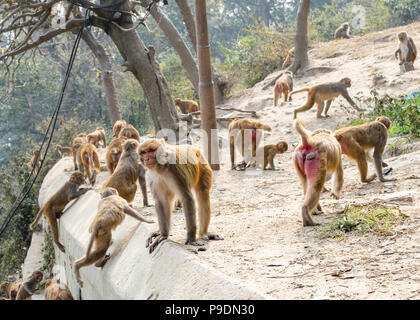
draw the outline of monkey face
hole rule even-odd
[[[156,154],[158,149],[157,148],[149,147],[151,148],[147,148],[143,149],[139,152],[142,163],[148,168],[151,169],[155,166],[156,162]]]
[[[388,117],[384,116],[381,116],[376,118],[376,121],[378,121],[385,125],[388,130],[391,127],[392,123],[390,119]]]
[[[351,79],[346,77],[346,78],[341,79],[340,81],[346,85],[346,87],[350,88],[351,86]]]
[[[43,273],[40,271],[36,271],[32,273],[32,278],[36,280],[39,284],[40,280],[41,282],[43,278]]]
[[[402,42],[404,42],[405,41],[407,37],[407,33],[405,32],[401,32],[397,35],[398,37],[398,39]]]
[[[119,195],[118,191],[117,190],[117,189],[110,187],[108,187],[104,189],[101,193],[101,198],[105,198],[113,195]]]
[[[277,149],[281,152],[284,152],[288,150],[288,144],[286,142],[282,141],[283,142],[279,142],[277,145]]]
[[[134,152],[138,149],[139,143],[136,141],[138,140],[130,139],[126,141],[123,146],[124,151],[129,152]]]
[[[74,172],[70,177],[70,181],[79,185],[85,184],[86,183],[84,175],[80,172]]]
[[[111,150],[111,160],[115,163],[117,163],[118,162],[121,155],[121,154],[122,153],[117,150]]]

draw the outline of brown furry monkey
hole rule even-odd
[[[174,100],[174,104],[178,106],[183,114],[187,114],[193,112],[199,111],[200,109],[198,103],[192,100],[183,100],[179,98],[177,98]]]
[[[123,151],[123,144],[127,139],[126,137],[122,136],[122,137],[112,140],[107,149],[106,154],[106,162],[107,168],[111,175],[113,173],[119,161],[121,155]]]
[[[41,165],[41,161],[42,161],[39,149],[37,149],[33,151],[33,155],[29,163],[27,164],[28,166],[31,170],[35,167],[35,171],[33,172],[37,173],[39,170]]]
[[[78,163],[79,170],[88,178],[91,185],[93,186],[96,182],[96,177],[100,170],[100,165],[99,156],[96,148],[94,144],[90,143],[84,143],[79,148],[76,155]]]
[[[113,130],[113,137],[117,138],[118,136],[119,138],[119,134],[122,129],[127,123],[125,120],[118,120],[114,123]]]
[[[105,131],[103,127],[97,127],[95,131],[87,135],[87,142],[90,143],[91,143],[96,146],[95,147],[100,143],[101,143],[102,147],[106,148],[106,140]]]
[[[16,300],[25,300],[32,296],[34,293],[38,288],[40,282],[42,281],[43,277],[43,273],[40,271],[34,271],[28,278],[24,280],[20,286],[16,296]]]
[[[21,285],[21,282],[3,282],[5,283],[0,284],[0,290],[6,293],[7,297],[8,298],[3,300],[16,300],[16,296],[18,292]]]
[[[45,286],[45,290],[44,294],[45,296],[45,300],[74,300],[72,295],[69,289],[65,284],[61,284],[59,280],[50,279],[46,281]]]
[[[79,169],[77,163],[77,152],[78,152],[80,147],[85,143],[87,143],[86,133],[81,133],[75,138],[74,139],[72,145],[72,153],[74,166],[74,170],[78,170]]]
[[[125,137],[128,139],[134,139],[140,142],[140,135],[138,131],[131,124],[127,124],[122,128],[120,132],[119,137]]]
[[[399,41],[397,50],[395,52],[395,58],[399,60],[399,65],[401,65],[407,62],[412,62],[413,64],[416,59],[417,55],[417,51],[416,47],[412,38],[408,36],[407,32],[400,32],[397,36]]]
[[[68,147],[62,147],[61,145],[57,145],[56,148],[56,149],[59,153],[61,158],[65,157],[66,156],[71,156],[72,154],[72,148]]]
[[[274,157],[278,154],[285,153],[288,149],[288,145],[285,141],[281,141],[276,144],[272,144],[264,145],[264,165],[263,169],[266,170],[267,166],[270,165],[270,170],[275,170],[274,159]]]
[[[79,188],[79,186],[85,183],[84,175],[80,172],[74,172],[70,177],[70,179],[52,196],[48,200],[44,205],[39,211],[34,221],[30,226],[30,230],[34,230],[42,216],[42,213],[44,213],[48,221],[54,242],[61,251],[65,252],[64,246],[59,242],[59,238],[57,220],[61,215],[66,205],[72,200],[82,195],[91,189],[89,188]]]
[[[339,27],[336,29],[334,36],[334,39],[350,39],[350,35],[352,34],[349,23],[345,22],[347,23],[344,23]]]
[[[109,253],[107,256],[106,252],[111,243],[112,237],[112,230],[116,229],[122,222],[127,214],[139,221],[149,223],[154,223],[154,221],[144,218],[136,211],[129,206],[126,200],[119,196],[118,192],[115,188],[107,187],[101,192],[101,200],[98,206],[98,212],[91,224],[89,230],[91,237],[87,250],[86,255],[82,258],[76,261],[74,265],[76,279],[81,287],[83,287],[83,282],[80,275],[80,268],[87,266],[96,262],[95,266],[102,268],[110,258]]]
[[[288,96],[289,92],[293,91],[293,73],[289,71],[286,71],[278,80],[277,78],[274,88],[274,106],[277,106],[279,98],[281,98],[282,92],[284,95],[284,101],[291,101],[291,97]]]
[[[288,52],[288,54],[285,60],[282,65],[282,69],[284,69],[293,63],[293,61],[295,57],[295,49],[293,46]]]

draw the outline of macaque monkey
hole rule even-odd
[[[282,69],[284,69],[293,63],[293,61],[295,57],[295,49],[293,46],[288,52],[288,54],[285,60],[282,65]]]
[[[74,139],[72,145],[72,153],[74,166],[74,170],[78,170],[77,159],[77,152],[78,152],[80,147],[85,143],[87,143],[86,133],[81,133],[75,138]]]
[[[92,144],[95,145],[95,148],[101,141],[102,147],[106,148],[106,142],[105,131],[103,127],[97,127],[95,131],[87,135],[87,142]]]
[[[96,177],[100,170],[100,165],[99,156],[96,148],[94,144],[90,143],[84,143],[79,149],[77,153],[77,159],[79,170],[88,178],[91,185],[93,186],[96,182]]]
[[[285,141],[281,141],[276,144],[272,144],[264,145],[264,165],[263,169],[266,170],[268,164],[269,166],[270,164],[270,170],[275,170],[274,159],[274,157],[278,154],[285,153],[288,149],[288,145]]]
[[[72,295],[70,291],[66,285],[65,284],[61,284],[59,280],[50,279],[46,281],[45,286],[45,290],[44,294],[45,296],[45,300],[74,300]]]
[[[112,236],[112,230],[116,229],[123,221],[125,217],[125,213],[139,221],[149,223],[154,223],[154,221],[145,218],[129,206],[126,200],[119,196],[118,192],[115,188],[107,187],[102,192],[97,214],[93,220],[89,228],[91,235],[86,254],[84,257],[76,261],[74,266],[76,279],[80,286],[83,287],[83,282],[80,275],[80,268],[81,268],[96,262],[95,266],[102,268],[110,258],[110,255],[105,253],[111,244]],[[95,248],[93,252],[92,251],[93,245]]]
[[[21,282],[5,282],[1,284],[0,285],[0,290],[6,293],[7,297],[8,298],[3,300],[16,300],[16,297],[18,292],[21,285]]]
[[[278,99],[281,98],[282,92],[284,95],[284,101],[288,101],[288,96],[289,92],[293,91],[293,73],[289,71],[286,71],[280,78],[276,80],[274,88],[274,106],[277,106],[278,102]],[[291,101],[291,97],[290,96],[289,101]]]
[[[413,38],[409,37],[407,33],[408,32],[400,32],[397,36],[399,41],[397,50],[395,52],[395,58],[399,60],[399,65],[401,65],[407,62],[409,62],[413,63],[416,59],[417,54],[417,50],[413,40]]]
[[[140,142],[140,135],[138,131],[130,124],[128,124],[122,128],[120,132],[119,137],[125,137],[129,139],[134,139]]]
[[[79,188],[79,186],[85,183],[84,175],[80,172],[73,172],[69,180],[52,196],[48,200],[44,205],[39,211],[34,221],[30,226],[30,230],[34,230],[42,216],[42,213],[44,213],[48,221],[51,231],[54,242],[61,251],[65,252],[64,246],[59,242],[59,238],[57,220],[62,214],[62,212],[67,204],[72,200],[82,195],[92,188]]]
[[[380,116],[374,121],[357,126],[342,128],[334,132],[334,136],[340,144],[342,149],[342,153],[346,155],[351,160],[357,163],[362,183],[363,182],[369,183],[378,176],[381,182],[394,181],[397,179],[384,179],[382,171],[383,166],[387,166],[387,164],[382,161],[382,157],[387,141],[388,135],[388,131],[392,123],[388,117]],[[371,148],[374,148],[373,156],[376,172],[377,173],[367,178],[368,168],[367,162],[372,160],[368,153]]]
[[[142,143],[139,147],[140,158],[142,163],[149,169],[147,174],[155,201],[156,212],[158,217],[159,229],[150,236],[147,241],[146,247],[148,247],[151,254],[160,243],[169,237],[170,227],[170,219],[173,209],[175,199],[181,199],[186,221],[187,237],[185,244],[197,246],[202,246],[205,244],[196,239],[197,228],[196,217],[196,201],[198,210],[199,230],[198,237],[207,240],[221,240],[222,238],[218,235],[208,233],[208,228],[210,221],[211,212],[210,199],[210,191],[212,184],[212,169],[199,149],[190,145],[184,145],[174,146],[166,144],[164,139],[151,139]],[[195,202],[192,191],[194,191],[196,200]]]
[[[342,38],[350,39],[350,35],[352,34],[349,23],[343,23],[340,27],[336,29],[334,36],[334,39],[344,39]]]
[[[112,187],[117,189],[119,195],[128,202],[131,203],[134,199],[137,188],[137,179],[140,185],[143,196],[143,202],[144,206],[148,206],[147,192],[145,174],[145,169],[139,162],[139,156],[137,152],[139,144],[135,139],[129,139],[123,143],[123,150],[116,168],[108,180],[103,183],[102,190],[108,187]]]
[[[324,188],[324,184],[328,175],[334,174],[333,189],[332,196],[338,200],[343,184],[343,172],[340,145],[329,130],[322,129],[312,132],[306,129],[302,120],[294,120],[293,128],[298,132],[301,137],[302,141],[296,148],[292,157],[295,169],[300,179],[303,188],[304,198],[302,209],[303,226],[315,226],[310,214],[315,213],[315,208],[318,212],[322,211],[321,207],[319,203],[320,195]]]
[[[111,175],[113,173],[119,161],[121,155],[123,151],[123,144],[127,139],[126,137],[122,136],[122,137],[112,140],[107,149],[106,156],[106,162],[107,168]]]
[[[40,271],[34,271],[28,278],[24,280],[20,286],[16,296],[16,300],[25,300],[32,296],[38,288],[40,282],[42,281],[43,277],[43,273]]]
[[[183,100],[179,98],[177,98],[174,100],[174,104],[177,105],[183,114],[187,114],[193,112],[195,112],[200,110],[198,103],[192,100]]]
[[[61,145],[57,145],[56,148],[56,149],[59,153],[61,158],[65,157],[66,156],[71,156],[72,154],[72,148],[68,147],[62,147]]]
[[[293,94],[302,92],[307,91],[308,93],[306,104],[301,107],[294,110],[294,120],[297,116],[297,113],[306,111],[312,108],[315,103],[317,104],[317,118],[321,118],[330,117],[327,114],[333,100],[335,98],[341,95],[346,99],[353,108],[360,112],[365,111],[364,109],[360,109],[356,104],[351,98],[348,93],[347,88],[351,88],[351,79],[347,78],[343,78],[338,82],[325,83],[317,85],[310,87],[303,88],[299,90],[294,91],[290,93],[290,99]],[[327,101],[324,116],[321,115],[324,109],[324,101]]]
[[[117,138],[118,137],[121,130],[127,124],[125,120],[118,120],[114,123],[113,130],[113,137]]]
[[[37,149],[33,151],[33,155],[29,163],[27,164],[28,166],[31,170],[35,167],[35,171],[33,172],[37,173],[40,170],[41,162],[42,161],[39,149]]]
[[[267,131],[271,131],[271,127],[253,119],[235,119],[230,123],[228,128],[229,132],[230,151],[231,165],[232,170],[236,168],[235,161],[235,146],[242,155],[243,161],[240,165],[238,165],[241,169],[245,168],[248,162],[248,156],[249,152],[247,152],[247,159],[245,159],[244,151],[249,151],[250,146],[252,149],[252,157],[256,158],[256,151],[261,141],[262,135],[261,130]],[[245,133],[245,130],[250,130],[251,141],[244,141],[249,139]],[[239,143],[242,146],[238,146]]]

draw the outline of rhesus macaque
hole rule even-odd
[[[113,130],[113,137],[117,138],[118,136],[119,138],[119,134],[122,128],[127,124],[125,120],[118,120],[114,123]]]
[[[88,245],[87,251],[85,256],[76,261],[74,266],[76,279],[80,286],[83,287],[83,282],[80,275],[80,269],[95,262],[95,266],[101,268],[106,264],[110,257],[110,255],[105,253],[111,244],[112,236],[112,230],[116,229],[123,221],[126,213],[140,222],[153,223],[155,222],[143,217],[136,211],[130,207],[125,199],[119,196],[118,192],[115,188],[107,187],[101,193],[101,199],[98,207],[98,211],[89,228],[91,235],[90,241]],[[93,247],[95,247],[94,251],[91,252]]]
[[[303,226],[311,226],[316,225],[309,214],[314,213],[315,209],[319,212],[322,211],[319,201],[320,195],[324,188],[324,184],[328,175],[334,174],[333,189],[332,196],[338,199],[343,185],[343,172],[340,145],[329,130],[322,129],[312,132],[306,129],[302,120],[294,120],[293,128],[298,132],[301,137],[302,141],[296,148],[292,157],[295,169],[300,179],[303,188],[304,198],[302,209]]]
[[[92,144],[95,145],[95,148],[101,141],[102,147],[106,148],[106,142],[105,131],[103,127],[97,127],[95,131],[87,135],[87,142]]]
[[[137,179],[139,182],[143,196],[143,202],[144,206],[148,206],[147,192],[145,174],[145,169],[139,162],[139,156],[137,152],[139,144],[135,139],[129,139],[123,143],[123,150],[116,168],[109,178],[102,186],[102,190],[108,187],[112,187],[117,189],[119,195],[129,203],[133,201],[134,199],[137,188]]]
[[[343,23],[340,27],[336,29],[334,36],[334,39],[344,39],[342,38],[350,39],[350,35],[352,34],[349,23]]]
[[[106,162],[107,168],[111,175],[113,173],[117,165],[121,155],[123,151],[123,144],[127,139],[126,137],[122,136],[122,137],[112,140],[107,149],[106,156]]]
[[[242,155],[243,161],[239,166],[243,170],[247,164],[249,159],[245,159],[244,154],[246,150],[249,151],[250,146],[252,149],[252,157],[256,158],[256,151],[261,141],[262,134],[260,130],[271,131],[271,127],[253,119],[235,119],[230,123],[228,128],[229,132],[230,151],[231,165],[231,169],[235,169],[237,167],[235,164],[235,146]],[[251,142],[244,140],[248,140],[245,134],[245,130],[251,130]],[[239,139],[239,143],[234,142]],[[241,147],[237,145],[241,143]]]
[[[293,63],[295,56],[295,49],[293,46],[288,52],[288,54],[285,60],[282,65],[282,69],[284,69]]]
[[[218,240],[222,239],[219,235],[209,234],[208,229],[211,214],[210,199],[210,191],[212,184],[212,169],[199,149],[190,145],[184,145],[174,146],[166,144],[164,139],[151,139],[142,143],[139,147],[141,162],[149,169],[147,174],[155,201],[155,206],[159,224],[159,230],[155,232],[148,238],[146,246],[151,254],[159,244],[168,238],[170,229],[170,219],[173,209],[175,197],[181,200],[184,211],[186,221],[187,237],[185,244],[200,246],[205,245],[200,241],[196,240],[197,227],[196,218],[196,204],[193,197],[192,190],[195,194],[198,208],[199,231],[198,234],[199,238],[210,240]]]
[[[381,182],[394,181],[397,179],[384,179],[382,171],[382,167],[387,165],[382,161],[382,157],[387,141],[388,135],[388,131],[392,123],[388,117],[380,116],[374,121],[357,126],[342,128],[334,132],[334,136],[340,144],[342,149],[342,153],[347,155],[349,159],[357,163],[362,183],[363,182],[370,183],[377,175]],[[377,174],[367,177],[368,169],[367,161],[372,161],[368,151],[374,147],[373,157],[376,171]]]
[[[72,295],[70,291],[66,285],[65,284],[61,284],[59,280],[50,279],[46,281],[45,286],[45,300],[74,300]]]
[[[32,296],[38,288],[40,282],[42,281],[43,277],[43,273],[40,271],[34,271],[28,278],[24,280],[20,286],[16,296],[16,300],[25,300]]]
[[[134,139],[140,142],[140,135],[138,131],[131,124],[127,124],[122,128],[120,132],[119,137],[125,137],[129,139]]]
[[[65,157],[66,156],[71,156],[72,154],[72,148],[68,147],[62,147],[61,145],[57,145],[56,148],[56,149],[59,153],[61,158]]]
[[[96,177],[100,170],[100,165],[99,156],[96,147],[91,143],[84,143],[78,150],[77,155],[77,159],[79,170],[88,178],[91,185],[93,186],[96,182]]]
[[[399,65],[401,65],[407,62],[412,62],[413,64],[416,59],[417,54],[417,50],[413,40],[413,38],[409,37],[407,33],[408,32],[400,32],[397,36],[399,41],[397,50],[395,52],[395,58],[399,60]]]
[[[286,71],[280,78],[276,80],[274,88],[274,106],[277,106],[278,102],[278,99],[281,98],[282,92],[284,95],[284,101],[288,101],[288,97],[291,102],[291,97],[289,98],[288,96],[289,92],[293,91],[293,73],[289,71]]]
[[[0,285],[0,290],[6,293],[7,297],[8,298],[3,300],[16,300],[16,297],[18,292],[21,285],[21,282],[5,282],[1,284]]]
[[[306,111],[312,108],[315,103],[317,104],[317,118],[321,118],[328,117],[327,113],[334,98],[335,98],[341,95],[348,101],[353,108],[360,112],[365,111],[364,109],[360,109],[356,104],[351,98],[348,93],[347,88],[351,88],[351,79],[347,78],[342,78],[339,82],[335,82],[325,83],[317,85],[310,87],[306,87],[299,90],[294,91],[290,93],[290,98],[293,94],[307,91],[308,93],[306,104],[301,107],[294,110],[294,120],[297,116],[297,113]],[[324,109],[324,101],[327,101],[324,116],[321,115]]]
[[[39,170],[41,165],[41,161],[42,161],[39,149],[37,149],[33,151],[33,155],[29,163],[27,164],[28,166],[31,170],[35,167],[35,171],[33,172],[37,173]]]
[[[58,231],[57,220],[62,214],[62,212],[67,204],[72,200],[82,195],[92,188],[79,188],[79,186],[85,183],[84,175],[80,172],[73,172],[69,179],[53,196],[52,195],[44,205],[39,211],[34,221],[30,226],[30,230],[34,230],[42,216],[42,213],[44,213],[48,221],[51,231],[54,242],[61,251],[65,252],[64,246],[59,242],[59,236]]]
[[[288,149],[288,145],[285,141],[281,141],[276,144],[272,144],[264,145],[264,165],[263,169],[266,170],[267,165],[270,165],[270,170],[275,170],[274,159],[274,157],[278,154],[285,153]]]
[[[200,109],[198,103],[192,100],[183,100],[179,98],[177,98],[174,100],[174,104],[178,106],[183,114],[187,114],[193,112],[199,111]]]
[[[81,133],[75,138],[74,139],[72,145],[72,153],[74,166],[74,170],[78,170],[77,159],[77,152],[78,152],[80,147],[85,143],[87,143],[86,133]]]

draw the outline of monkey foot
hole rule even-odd
[[[81,279],[77,279],[78,285],[79,283],[80,288],[83,288],[83,281]]]
[[[208,234],[204,236],[203,235],[202,239],[210,241],[211,240],[224,240],[223,236],[216,234]]]
[[[162,235],[158,236],[152,244],[150,244],[149,249],[149,253],[152,253],[156,248],[159,244],[160,243],[167,239],[167,236],[160,236]]]
[[[205,245],[205,243],[199,240],[194,240],[196,241],[190,240],[186,240],[185,244],[188,245],[196,246],[200,247],[204,247]]]
[[[60,251],[63,251],[61,252],[65,253],[65,249],[63,245],[60,243],[58,243],[56,244]]]
[[[158,231],[154,232],[153,232],[150,237],[146,240],[146,248],[150,246],[153,241],[154,238],[160,236],[160,232]]]

